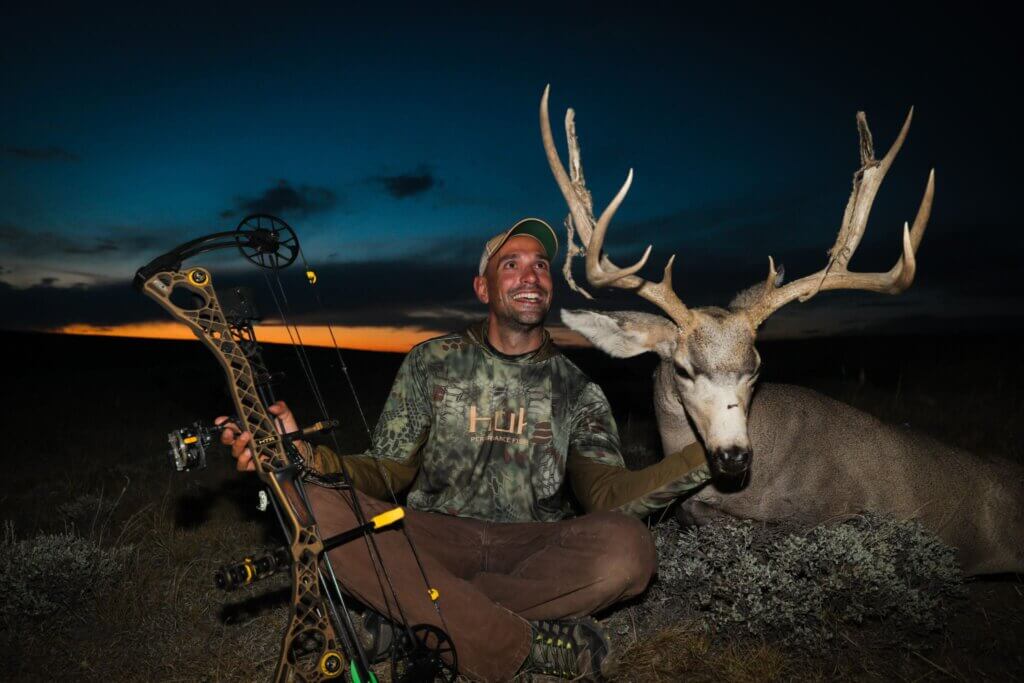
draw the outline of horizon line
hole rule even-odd
[[[298,343],[304,346],[380,352],[405,353],[421,342],[449,334],[453,331],[414,326],[287,325],[253,325],[258,343],[294,345]],[[198,339],[185,324],[173,321],[155,321],[111,326],[101,326],[79,323],[48,330],[31,330],[49,334],[185,341]],[[591,346],[583,337],[563,326],[546,326],[558,346]]]

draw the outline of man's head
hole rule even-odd
[[[550,261],[557,253],[557,238],[549,225],[542,220],[529,218],[518,222],[509,229],[496,235],[487,242],[480,263],[479,274],[474,280],[474,290],[479,300],[489,306],[491,319],[500,324],[524,331],[541,326],[551,305],[552,284],[550,272]]]

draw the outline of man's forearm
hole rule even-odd
[[[632,471],[625,468],[598,463],[578,455],[570,454],[568,465],[570,480],[577,498],[587,512],[607,510],[619,511],[632,516],[643,517],[656,510],[666,507],[679,496],[701,486],[711,478],[703,447],[698,443],[694,443],[678,452],[667,456],[660,462],[640,470]]]
[[[354,487],[366,494],[382,500],[390,499],[392,492],[396,495],[410,486],[418,470],[418,458],[414,455],[405,462],[400,462],[392,459],[378,458],[368,454],[341,456],[325,446],[317,446],[314,462],[321,472],[340,472],[344,461],[345,471],[352,480]]]

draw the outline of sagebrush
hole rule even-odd
[[[701,527],[682,528],[672,520],[653,529],[659,556],[658,577],[645,599],[646,604],[670,607],[675,619],[689,618],[711,632],[742,633],[754,637],[812,650],[825,648],[841,628],[873,621],[884,623],[886,632],[910,646],[942,627],[964,594],[963,579],[953,550],[916,523],[868,513],[841,522],[804,529],[791,525],[767,525],[750,521],[724,520]],[[661,609],[645,612],[653,616],[666,612]]]
[[[0,543],[0,615],[5,625],[18,620],[48,616],[58,618],[88,606],[88,601],[97,597],[124,577],[135,554],[133,546],[102,547],[94,540],[77,535],[71,531],[52,534],[42,534],[21,540],[17,539],[13,525],[9,522],[4,525],[3,539]]]

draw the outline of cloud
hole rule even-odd
[[[1007,240],[1014,248],[999,251],[961,235],[986,231],[936,225],[922,246],[917,277],[912,289],[895,298],[866,292],[826,292],[807,303],[787,306],[769,320],[764,330],[767,338],[854,333],[877,328],[892,331],[972,329],[982,317],[997,329],[1021,322],[1024,309],[1024,282],[1015,277],[1014,257],[1020,250],[1016,240]],[[439,261],[416,257],[385,261],[324,264],[317,268],[317,290],[324,307],[317,304],[300,268],[288,268],[280,274],[289,298],[285,315],[291,323],[361,326],[417,326],[440,330],[459,330],[470,320],[485,317],[485,307],[476,300],[471,288],[476,248],[470,259]],[[17,282],[32,286],[13,287],[9,274],[0,279],[0,310],[5,310],[4,327],[47,328],[73,324],[108,325],[166,320],[157,305],[133,291],[127,281],[90,281],[49,267]],[[737,289],[764,279],[766,264],[759,258],[741,259],[720,250],[711,249],[700,255],[684,253],[675,270],[675,289],[689,306],[726,305]],[[632,293],[620,290],[593,290],[596,300],[587,301],[567,288],[559,272],[554,279],[554,306],[550,321],[557,321],[557,309],[584,307],[599,310],[657,310]],[[249,286],[268,324],[280,318],[259,269],[247,267],[216,272],[218,287]],[[796,277],[812,272],[825,264],[822,248],[788,251],[786,266]],[[863,271],[890,267],[895,258],[890,240],[880,239],[876,245],[862,245]],[[662,262],[650,266],[648,276],[658,279]],[[577,280],[583,283],[582,265],[577,263]]]
[[[0,253],[10,254],[17,259],[31,259],[46,258],[61,254],[80,256],[93,256],[115,252],[132,254],[152,251],[166,239],[159,235],[162,231],[122,226],[106,228],[91,236],[67,235],[47,230],[34,230],[13,224],[0,222]]]
[[[125,321],[158,317],[150,312],[151,302],[135,292],[127,282],[88,287],[58,287],[59,278],[47,276],[39,280],[38,284],[28,287],[15,287],[0,280],[0,307],[5,313],[4,327],[15,329],[55,329],[71,322],[89,322],[101,325],[116,325]]]
[[[111,240],[104,238],[97,238],[95,243],[87,246],[71,245],[64,249],[64,253],[83,255],[104,253],[119,250],[119,247]]]
[[[63,148],[54,146],[44,147],[32,147],[12,146],[8,145],[3,148],[4,154],[16,158],[33,161],[76,162],[80,160],[79,156]]]
[[[444,319],[465,320],[469,321],[481,318],[480,310],[473,310],[462,308],[456,308],[449,306],[436,306],[438,307],[416,308],[410,309],[405,311],[405,315],[411,319],[426,319],[431,320]]]
[[[337,206],[339,199],[334,191],[326,187],[307,185],[293,186],[288,180],[280,179],[277,183],[254,196],[238,196],[234,198],[235,208],[223,211],[220,217],[225,218],[240,214],[264,213],[277,215],[288,214],[296,214],[304,216],[329,210]]]
[[[434,174],[426,167],[421,167],[411,172],[394,175],[386,175],[371,177],[370,181],[379,184],[392,197],[396,199],[403,199],[425,193],[441,184]]]

